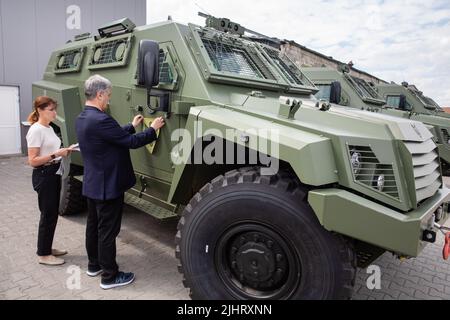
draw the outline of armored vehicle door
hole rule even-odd
[[[168,182],[172,180],[173,167],[170,156],[173,146],[177,144],[177,141],[171,141],[171,134],[177,129],[185,125],[189,110],[182,112],[179,108],[178,98],[180,94],[179,90],[179,83],[183,74],[179,60],[172,42],[159,43],[158,65],[159,71],[159,84],[153,87],[147,92],[146,88],[137,84],[135,89],[132,93],[132,105],[130,109],[130,120],[136,115],[141,114],[144,118],[142,129],[148,127],[155,118],[161,116],[165,118],[166,125],[158,132],[158,140],[154,143],[138,150],[133,150],[132,155],[133,165],[136,172]]]

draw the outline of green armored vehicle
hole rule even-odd
[[[397,109],[411,111],[422,114],[442,116],[443,117],[450,118],[450,114],[445,113],[439,105],[432,99],[426,96],[414,85],[410,85],[406,82],[404,82],[400,85],[394,83],[386,84],[388,83],[377,84],[375,87],[377,91],[383,98],[386,102],[388,106]]]
[[[315,85],[320,90],[315,94],[316,98],[326,100],[330,102],[344,106],[357,107],[367,109],[372,107],[377,108],[386,105],[386,101],[379,95],[375,89],[364,80],[350,74],[348,68],[342,66],[339,70],[323,67],[305,67],[300,69]]]
[[[445,113],[439,105],[432,99],[426,96],[413,85],[404,82],[400,85],[394,83],[388,84],[379,84],[374,87],[386,102],[388,107],[392,108],[393,112],[404,114],[407,113],[411,115],[410,118],[434,127],[434,133],[438,145],[443,169],[447,175],[450,171],[450,114]]]
[[[405,84],[401,86],[396,84],[382,84],[372,85],[363,79],[353,76],[348,73],[349,69],[344,66],[337,70],[326,68],[301,68],[302,72],[320,89],[316,96],[319,99],[323,99],[340,105],[353,107],[370,111],[383,113],[422,122],[433,132],[434,139],[438,146],[440,154],[441,165],[445,175],[449,175],[450,163],[450,115],[442,111],[438,104],[431,99],[423,95],[416,87]]]
[[[351,297],[357,267],[366,267],[387,250],[399,257],[415,257],[432,241],[447,218],[450,192],[443,184],[438,160],[439,154],[430,132],[419,122],[333,106],[314,97],[318,90],[290,60],[275,49],[247,40],[243,27],[226,19],[207,18],[207,27],[180,24],[169,21],[136,28],[128,19],[117,21],[99,29],[99,35],[79,37],[52,53],[42,81],[33,84],[34,96],[45,94],[57,100],[59,105],[55,130],[60,132],[65,145],[75,144],[74,121],[83,108],[83,81],[96,72],[114,83],[109,113],[122,124],[130,122],[136,114],[142,114],[147,124],[156,116],[165,116],[166,124],[161,130],[156,144],[131,152],[137,183],[128,193],[128,202],[160,218],[180,216],[176,238],[176,255],[185,284],[195,299],[346,299]],[[79,154],[73,153],[71,167],[64,194],[66,214],[82,208],[79,189],[84,164]],[[150,204],[158,205],[159,210],[150,210]]]

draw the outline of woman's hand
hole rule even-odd
[[[163,117],[159,117],[157,118],[152,122],[151,127],[156,131],[165,125],[164,119]]]
[[[28,148],[28,159],[29,164],[33,167],[38,167],[43,165],[47,163],[52,160],[50,156],[51,155],[48,155],[40,156],[40,148]],[[71,150],[70,148],[63,148],[58,150],[53,154],[57,157],[66,157],[70,154]]]
[[[66,157],[70,154],[72,150],[69,148],[62,148],[58,150],[54,153],[57,157],[61,156],[62,157]]]

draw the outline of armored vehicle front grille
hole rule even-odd
[[[219,71],[223,71],[237,74],[243,76],[265,79],[266,78],[248,53],[243,49],[232,45],[214,41],[203,38],[202,41],[207,52],[216,69]]]
[[[440,170],[439,157],[435,143],[430,139],[423,142],[413,142],[405,141],[405,145],[411,154],[413,163],[416,194],[416,201],[418,203],[434,195],[442,185],[442,182]]]
[[[270,48],[264,47],[265,52],[271,57],[280,69],[283,74],[291,84],[295,84],[302,85],[304,84],[300,77],[297,75],[295,73],[289,66],[280,56],[280,51],[276,50]]]
[[[349,145],[348,147],[349,155],[351,160],[353,177],[355,181],[367,186],[374,190],[381,192],[393,198],[399,199],[399,194],[396,182],[395,173],[392,164],[384,164],[380,162],[372,150],[369,146],[361,146]]]

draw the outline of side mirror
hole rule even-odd
[[[402,94],[401,93],[399,100],[399,104],[398,108],[401,110],[405,110],[407,109],[406,106],[406,96]]]
[[[339,104],[340,104],[341,98],[341,91],[342,93],[341,85],[339,81],[335,81],[331,83],[330,96],[330,103]]]
[[[139,45],[138,62],[138,84],[144,86],[148,89],[159,84],[159,45],[157,42],[149,40],[141,40]]]

